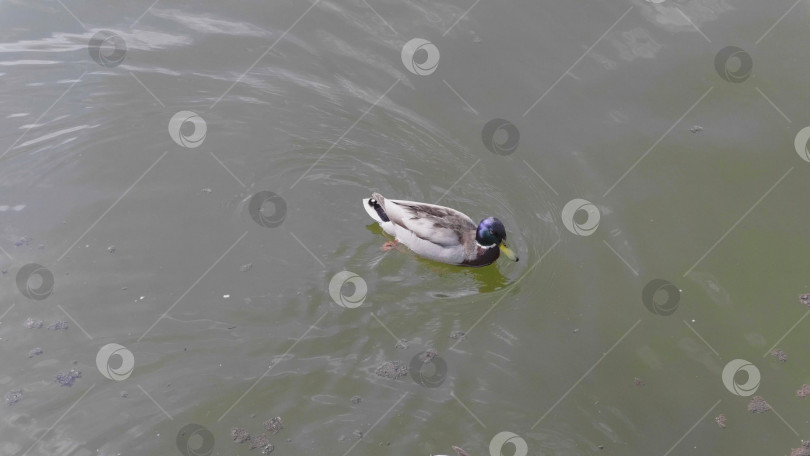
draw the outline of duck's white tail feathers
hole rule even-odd
[[[372,198],[367,198],[363,200],[363,206],[366,211],[371,218],[382,224],[390,221],[387,215],[382,207],[378,201],[378,199],[382,199],[381,195],[374,193]]]

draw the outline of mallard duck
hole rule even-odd
[[[470,217],[454,209],[437,205],[410,201],[386,199],[378,193],[373,193],[371,198],[363,199],[363,206],[371,218],[377,221],[385,232],[395,237],[395,243],[400,242],[417,254],[428,259],[454,265],[477,267],[489,265],[498,259],[501,253],[513,261],[518,261],[518,258],[505,242],[507,236],[503,223],[495,217],[487,217],[476,226]]]

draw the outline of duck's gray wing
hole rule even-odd
[[[420,238],[433,243],[447,247],[462,244],[464,234],[476,229],[476,225],[470,217],[457,210],[442,206],[411,201],[386,199],[375,192],[374,197],[376,201],[380,203],[389,219],[394,223],[412,232]]]

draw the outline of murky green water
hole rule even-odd
[[[810,289],[806,235],[809,164],[796,151],[794,139],[810,121],[807,114],[807,2],[650,1],[604,2],[448,2],[406,1],[179,3],[168,0],[124,4],[0,0],[0,268],[0,392],[14,403],[18,387],[23,399],[1,410],[0,455],[247,455],[261,452],[233,442],[231,428],[242,427],[258,441],[265,419],[280,416],[285,428],[269,438],[277,455],[453,455],[452,444],[480,456],[501,453],[567,455],[787,454],[810,437],[810,400],[795,393],[810,380],[807,309],[797,297]],[[445,203],[474,218],[500,217],[522,261],[466,270],[422,260],[405,250],[381,251],[387,238],[359,205],[373,190],[392,198]],[[388,360],[407,364],[432,347],[440,359],[424,366],[423,385],[410,376],[391,381],[375,373]],[[343,270],[359,276],[334,296],[365,300],[340,306],[330,294],[330,281]],[[58,373],[73,368],[83,373],[70,388],[55,381]],[[746,410],[753,396],[762,396],[773,410],[757,415]],[[68,330],[46,329],[57,320],[68,322]],[[773,348],[785,351],[787,362],[768,355]],[[26,328],[28,318],[44,321],[41,329]]]

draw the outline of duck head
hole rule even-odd
[[[504,225],[500,220],[494,217],[489,217],[482,220],[478,226],[476,233],[476,240],[481,246],[488,247],[497,246],[506,257],[514,261],[520,260],[505,242],[507,237]]]

